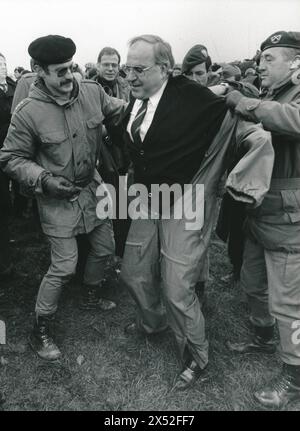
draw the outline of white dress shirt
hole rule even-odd
[[[150,97],[147,106],[147,111],[144,118],[139,131],[142,143],[151,124],[159,102],[161,98],[166,86],[168,81],[166,80],[160,88],[155,94]],[[133,106],[132,110],[130,114],[130,118],[127,126],[127,130],[132,140],[131,130],[131,126],[143,102],[142,100],[136,99]]]

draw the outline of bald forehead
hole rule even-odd
[[[133,44],[133,45],[129,47],[127,59],[127,63],[129,64],[142,65],[148,65],[153,64],[154,60],[155,60],[154,47],[153,45],[144,41],[138,41]]]

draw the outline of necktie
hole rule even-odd
[[[140,145],[142,144],[141,139],[139,132],[147,110],[148,99],[144,99],[143,102],[134,119],[131,126],[131,133],[133,140],[134,144]]]
[[[4,84],[0,84],[0,89],[5,93],[6,93],[8,88],[6,83],[2,83]]]

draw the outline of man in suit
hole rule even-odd
[[[170,45],[157,36],[145,35],[131,39],[125,69],[133,98],[130,102],[124,120],[125,136],[135,171],[135,182],[146,186],[151,200],[151,188],[153,184],[170,186],[190,184],[201,166],[200,182],[204,183],[207,191],[205,231],[186,231],[183,220],[162,219],[162,204],[156,213],[158,218],[133,219],[126,243],[121,274],[121,278],[130,291],[138,306],[136,322],[129,324],[125,329],[127,333],[133,334],[140,331],[147,335],[165,331],[169,325],[174,333],[184,367],[175,384],[176,389],[185,389],[191,386],[203,372],[208,362],[208,344],[205,334],[204,320],[195,291],[195,285],[198,279],[201,260],[205,254],[212,229],[208,212],[212,213],[215,201],[215,189],[225,167],[225,148],[233,134],[231,125],[219,132],[225,116],[230,123],[232,119],[228,117],[224,99],[215,95],[207,88],[183,76],[170,77],[174,63]],[[271,146],[268,133],[254,126],[249,127],[244,135],[248,147],[244,153],[257,141],[259,146],[255,162],[251,158],[251,166],[260,169],[258,183],[268,169],[260,164],[269,158],[258,156],[264,144]],[[252,175],[248,186],[252,191]],[[220,134],[219,141],[215,143],[215,137]]]

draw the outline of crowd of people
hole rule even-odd
[[[35,320],[28,342],[37,356],[50,361],[58,360],[62,354],[51,329],[62,288],[78,270],[80,260],[82,271],[82,308],[111,310],[116,307],[115,302],[101,296],[105,268],[111,256],[119,256],[121,263],[120,280],[130,293],[136,304],[136,319],[124,328],[128,335],[158,333],[171,329],[183,364],[173,388],[186,391],[205,373],[208,362],[208,343],[202,307],[209,271],[208,249],[218,213],[218,196],[223,195],[216,231],[228,245],[228,253],[233,266],[234,280],[239,282],[247,297],[254,334],[240,343],[228,339],[227,346],[232,352],[273,354],[277,347],[274,337],[275,323],[279,331],[279,352],[284,366],[277,377],[254,393],[255,401],[268,408],[280,408],[295,400],[300,400],[300,340],[296,337],[300,323],[300,173],[300,32],[278,31],[265,39],[252,60],[228,63],[213,63],[206,47],[198,43],[188,50],[181,64],[175,64],[170,44],[157,35],[141,35],[130,39],[126,62],[122,64],[118,51],[110,47],[102,48],[95,63],[86,63],[84,72],[73,60],[77,47],[72,39],[57,35],[41,36],[28,46],[32,71],[16,66],[14,80],[8,77],[5,55],[0,55],[0,279],[9,278],[13,268],[9,245],[9,226],[12,210],[22,215],[30,198],[34,203],[41,227],[51,246],[51,263],[40,284],[35,307]],[[146,204],[142,217],[119,217],[121,208],[115,207],[117,218],[101,217],[97,208],[100,200],[99,187],[107,191],[110,184],[120,195],[120,177],[126,178],[127,189],[138,184],[146,189],[146,201],[151,203],[153,185],[172,187],[190,185],[192,201],[197,200],[197,185],[204,185],[204,218],[195,230],[187,228],[189,219],[184,211],[180,218],[174,216],[178,202],[174,196],[170,201],[170,217],[164,217],[162,199],[153,212]],[[146,203],[140,198],[140,208]]]

